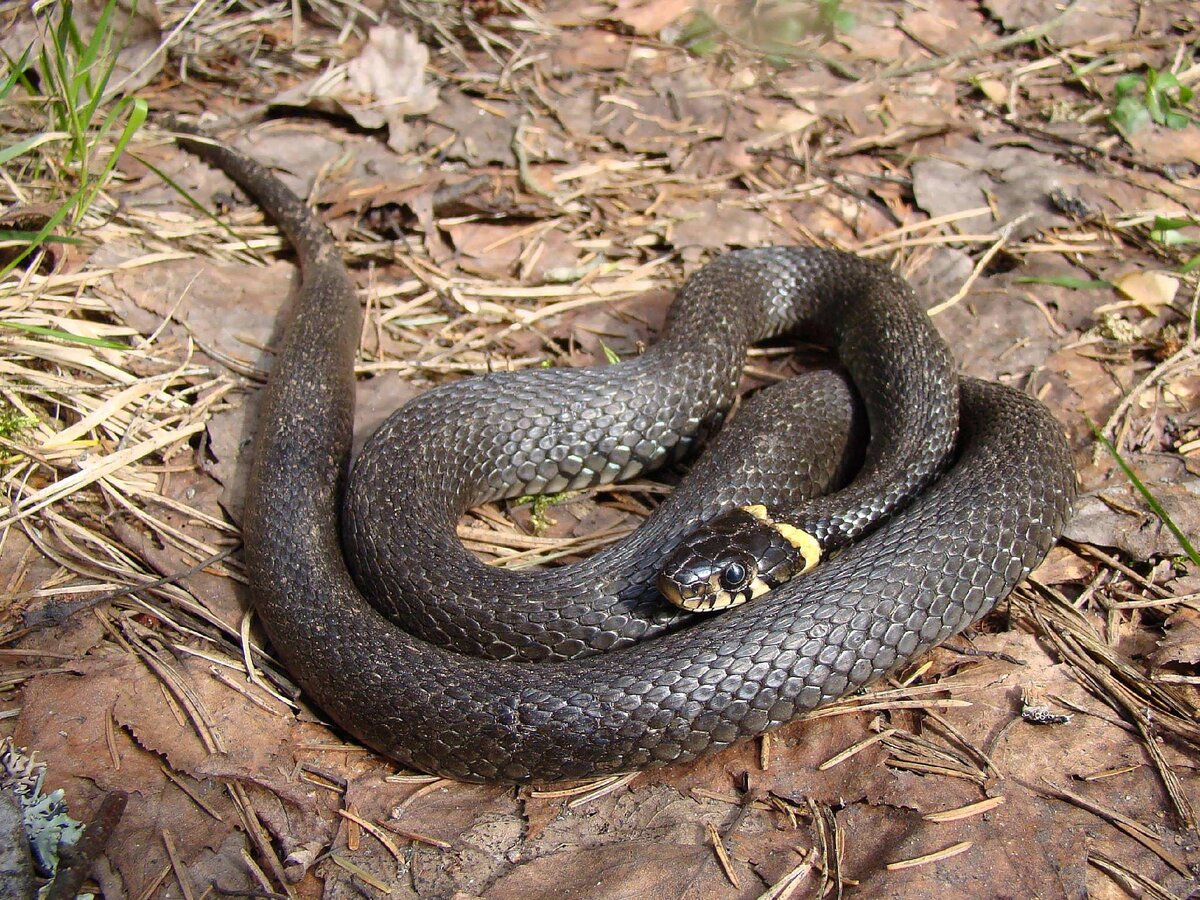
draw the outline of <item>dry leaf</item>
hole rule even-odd
[[[1153,665],[1179,664],[1194,666],[1200,663],[1200,612],[1185,606],[1177,609],[1166,621],[1167,634],[1158,643],[1158,647],[1150,658]]]
[[[391,25],[381,25],[371,28],[367,41],[358,57],[276,97],[272,105],[296,107],[349,116],[362,128],[372,129],[388,126],[389,132],[388,144],[399,153],[409,149],[405,116],[426,114],[436,107],[438,99],[437,87],[425,82],[425,71],[429,58],[428,49],[411,33]]]
[[[996,215],[997,221],[987,212],[956,220],[957,227],[965,231],[987,232],[1021,218],[1011,237],[1015,239],[1069,223],[1066,218],[1056,213],[1045,200],[1052,191],[1086,182],[1092,177],[1079,168],[1047,162],[1042,153],[1014,146],[989,146],[981,141],[971,140],[962,143],[944,153],[913,163],[913,191],[918,205],[933,216],[951,215],[969,210],[990,208]]]
[[[758,116],[755,121],[755,125],[765,132],[780,134],[790,134],[802,130],[819,121],[819,117],[811,112],[800,108],[790,108],[777,115],[771,114]]]
[[[1041,565],[1030,576],[1040,583],[1052,585],[1065,583],[1085,581],[1095,570],[1095,566],[1065,546],[1055,546],[1050,552]]]
[[[611,18],[628,26],[637,34],[656,36],[668,25],[690,10],[695,5],[693,0],[617,0],[616,9],[611,13]]]
[[[1121,550],[1137,560],[1144,561],[1154,557],[1172,556],[1183,552],[1175,536],[1146,505],[1140,494],[1129,485],[1117,485],[1081,497],[1077,504],[1074,517],[1063,533],[1072,540]],[[1186,536],[1200,534],[1200,479],[1187,479],[1178,484],[1151,481],[1147,480],[1147,487]]]
[[[1179,288],[1179,280],[1162,272],[1152,271],[1137,271],[1118,277],[1114,282],[1117,289],[1131,300],[1147,308],[1151,308],[1172,302]]]
[[[998,105],[1008,102],[1009,94],[1007,86],[1001,81],[994,79],[982,79],[975,83],[980,91],[992,102]]]
[[[1136,0],[1081,0],[1067,5],[1055,0],[984,0],[983,5],[989,14],[1000,21],[1007,30],[1014,31],[1043,24],[1054,19],[1066,8],[1068,13],[1052,33],[1057,38],[1079,43],[1105,36],[1127,37],[1133,34],[1135,28],[1142,29],[1155,27],[1150,23],[1143,21]]]
[[[240,136],[238,144],[325,213],[369,295],[355,436],[406,397],[472,369],[544,359],[581,364],[637,355],[658,331],[680,276],[727,247],[799,242],[862,249],[903,269],[926,304],[971,289],[935,321],[966,371],[1040,396],[1068,430],[1088,487],[1118,484],[1109,462],[1090,468],[1091,430],[1153,366],[1142,346],[1081,341],[1111,293],[1065,285],[1166,266],[1135,239],[1113,241],[1106,226],[1136,209],[1184,215],[1189,169],[1149,173],[1144,167],[1195,158],[1198,129],[1148,129],[1125,146],[1102,115],[1063,116],[1079,99],[1053,70],[1021,76],[1054,55],[988,51],[986,43],[1060,14],[1055,0],[927,0],[914,4],[849,4],[859,26],[820,45],[803,37],[795,49],[821,58],[778,68],[737,42],[743,31],[716,29],[691,57],[653,41],[681,8],[677,0],[608,0],[575,5],[469,4],[467,29],[456,5],[414,0],[433,48],[442,102],[421,123],[390,115],[434,106],[423,47],[397,29],[375,30],[351,64],[324,12],[305,20],[303,52],[289,53],[292,20],[207,19],[186,30],[188,83],[161,86],[162,103],[240,109],[218,94],[227,78],[253,93],[326,71],[296,102],[390,129],[390,145],[416,151],[402,158],[374,135],[347,134],[318,118]],[[1115,896],[1123,887],[1092,863],[1106,857],[1184,898],[1197,857],[1140,737],[1054,644],[1054,601],[1014,598],[927,664],[850,702],[876,708],[800,721],[758,741],[639,777],[598,798],[533,796],[528,790],[397,780],[397,767],[314,721],[314,711],[286,714],[241,673],[238,634],[216,628],[243,622],[242,584],[211,570],[86,612],[15,641],[8,652],[0,705],[85,821],[103,790],[129,790],[131,807],[107,854],[127,894],[252,890],[357,897],[375,881],[398,896],[756,897],[798,871],[790,896],[836,895],[834,855],[822,854],[808,801],[829,805],[848,896]],[[187,570],[195,544],[230,546],[234,532],[210,526],[219,477],[228,495],[247,471],[258,393],[187,342],[263,366],[294,269],[234,267],[230,235],[185,205],[149,168],[126,156],[101,205],[81,228],[91,265],[13,296],[46,316],[108,324],[110,311],[157,341],[103,354],[138,380],[186,362],[195,368],[157,402],[127,405],[95,431],[101,441],[121,440],[123,431],[206,414],[193,404],[221,396],[204,443],[130,470],[13,528],[0,549],[10,631],[95,599],[112,582]],[[1188,695],[1200,644],[1195,611],[1186,606],[1110,611],[1100,601],[1143,593],[1133,580],[1092,557],[1057,548],[1035,574],[1080,606],[1068,617],[1132,663],[1125,684]],[[1185,530],[1195,534],[1198,493],[1182,480],[1198,463],[1200,374],[1170,372],[1128,408],[1130,459]],[[1107,98],[1120,71],[1178,69],[1175,44],[1121,43],[1134,31],[1192,39],[1186,1],[1080,0],[1048,44],[1100,35],[1084,49],[1114,63],[1089,75]],[[21,356],[28,339],[9,334],[7,398],[35,406],[46,434],[72,425],[120,390],[93,371]],[[1091,539],[1128,547],[1129,563],[1178,551],[1139,497],[1124,488],[1080,503]],[[646,494],[601,492],[548,508],[549,534],[576,537],[626,525]],[[227,750],[204,749],[181,700],[104,629],[109,623],[141,635],[208,713]],[[137,152],[224,216],[229,180],[137,136]],[[1101,818],[1033,790],[1049,781],[1144,824],[1188,864],[1177,871]],[[1149,699],[1156,746],[1189,796],[1196,796],[1195,756]],[[17,459],[14,492],[72,470],[76,456]],[[1160,333],[1166,293],[1155,279],[1133,291],[1153,312],[1122,311],[1142,336]],[[557,301],[538,286],[567,284],[578,305],[515,330],[505,309],[537,310]],[[493,504],[471,519],[528,538],[529,508]],[[253,884],[242,853],[269,869],[267,847],[290,853],[288,876]],[[1021,696],[1036,694],[1070,722],[1047,729],[1021,718]],[[1154,570],[1155,581],[1180,597],[1200,586],[1175,560]],[[879,70],[921,63],[963,48],[953,67],[879,79]],[[782,340],[751,359],[752,373],[794,364]],[[923,817],[997,797],[1005,804],[949,823]],[[605,296],[627,271],[658,286],[653,294]],[[715,826],[742,888],[730,885],[714,854],[707,826]],[[997,225],[1029,213],[1025,226],[991,259]],[[0,11],[0,45],[17,57],[21,24]],[[970,843],[965,853],[894,872],[886,866]],[[1105,152],[1104,177],[1072,161],[1080,145]],[[442,182],[488,185],[449,204],[436,202]],[[269,233],[244,205],[230,223],[254,239]],[[273,662],[255,653],[260,674],[286,694],[292,687]],[[793,7],[777,4],[779,31],[796,24]],[[257,847],[242,826],[258,821],[269,833]],[[163,831],[173,834],[179,869],[165,859]],[[1163,667],[1157,686],[1143,678],[1142,662]],[[243,790],[253,809],[236,811],[230,789]],[[215,259],[151,262],[159,252]],[[437,36],[447,9],[459,24]],[[340,818],[352,808],[370,828]],[[982,206],[976,221],[952,216]],[[532,198],[530,183],[556,196]]]

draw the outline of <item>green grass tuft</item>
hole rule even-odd
[[[61,225],[75,229],[109,179],[123,152],[147,118],[148,106],[142,99],[123,95],[113,103],[107,95],[119,51],[128,34],[114,30],[113,18],[120,5],[116,0],[106,1],[91,36],[85,41],[76,26],[72,2],[68,1],[42,7],[36,12],[43,34],[40,50],[29,46],[16,61],[6,57],[9,73],[0,86],[0,101],[9,100],[19,86],[44,116],[31,133],[0,150],[0,165],[22,163],[33,176],[49,176],[61,193],[60,204],[41,229],[27,238],[26,247],[0,270],[0,278],[8,274],[42,246]],[[40,76],[36,85],[28,73],[32,64]]]
[[[1148,66],[1144,74],[1130,73],[1118,79],[1115,86],[1115,104],[1107,120],[1126,141],[1134,133],[1153,124],[1175,129],[1186,128],[1192,121],[1187,109],[1194,97],[1194,90],[1180,83],[1177,77],[1169,71],[1160,71]]]

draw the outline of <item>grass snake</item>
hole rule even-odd
[[[903,281],[881,266],[832,250],[777,248],[729,253],[702,269],[684,286],[659,341],[641,356],[617,365],[493,374],[431,390],[412,401],[371,439],[391,452],[348,468],[361,308],[334,239],[303,203],[253,159],[205,139],[181,134],[179,143],[229,174],[275,221],[298,253],[302,282],[267,385],[242,521],[251,600],[278,656],[313,701],[359,741],[407,765],[461,780],[522,782],[563,780],[686,761],[792,720],[897,668],[983,616],[1043,558],[1064,526],[1074,493],[1074,473],[1062,430],[1040,403],[1010,388],[955,376],[950,354]],[[860,475],[839,491],[799,509],[805,527],[836,555],[746,606],[709,618],[667,609],[652,587],[666,553],[699,522],[747,503],[784,504],[801,481],[839,482],[849,465],[850,395],[838,379],[813,377],[738,415],[682,487],[629,539],[579,564],[541,572],[507,571],[479,563],[454,535],[459,513],[484,500],[614,480],[677,458],[719,425],[733,397],[749,343],[793,329],[836,349],[864,402],[871,436]],[[806,430],[837,444],[821,474],[794,474],[789,454],[798,427],[781,421],[777,410],[812,403],[821,415]],[[388,539],[400,547],[400,567],[388,569]]]

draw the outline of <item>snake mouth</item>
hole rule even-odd
[[[708,612],[723,608],[729,604],[723,601],[724,594],[714,585],[703,579],[690,579],[685,583],[662,572],[658,578],[658,589],[672,605],[689,612]]]
[[[755,576],[744,591],[732,592],[723,588],[718,581],[719,575],[713,574],[708,578],[689,578],[685,583],[664,573],[658,576],[658,589],[671,604],[686,611],[705,613],[722,611],[739,605],[766,592],[770,587],[761,579]]]
[[[664,596],[672,605],[685,609],[689,608],[688,604],[693,598],[685,597],[675,582],[663,574],[659,574],[657,581],[657,585],[660,591]]]

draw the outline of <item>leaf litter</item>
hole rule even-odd
[[[918,288],[966,372],[1011,383],[1047,401],[1071,437],[1084,493],[1073,529],[1031,581],[978,626],[904,672],[775,733],[694,763],[592,784],[517,789],[457,784],[406,772],[350,742],[299,696],[247,615],[236,525],[255,405],[295,269],[275,230],[225,182],[145,128],[82,223],[84,244],[3,281],[0,400],[24,426],[0,434],[6,505],[0,512],[4,734],[33,754],[78,821],[108,821],[112,835],[84,863],[104,896],[361,896],[466,897],[1189,896],[1197,870],[1197,653],[1200,576],[1158,517],[1091,439],[1096,422],[1186,535],[1196,536],[1198,457],[1195,240],[1197,128],[1153,128],[1126,141],[1106,124],[1117,78],[1153,67],[1195,84],[1197,21],[1189,3],[849,3],[823,34],[810,3],[779,4],[749,21],[725,4],[696,15],[672,0],[536,7],[513,0],[463,7],[399,0],[387,11],[316,2],[302,19],[285,3],[228,13],[169,2],[158,4],[161,52],[131,57],[152,108],[251,122],[258,109],[303,107],[307,117],[240,128],[236,141],[318,205],[339,238],[365,303],[356,434],[361,437],[395,405],[436,383],[499,368],[596,362],[638,354],[659,327],[674,286],[708,258],[733,247],[814,242],[893,260]],[[492,503],[466,515],[459,530],[470,548],[503,566],[569,559],[628,533],[670,486],[666,476],[562,498],[546,509]],[[10,161],[3,189],[7,205],[50,201],[54,183]],[[748,360],[746,387],[783,374],[784,348],[763,348]],[[154,173],[165,172],[220,222],[186,202]],[[25,112],[0,105],[12,128],[28,128]],[[119,818],[103,803],[128,794]]]

